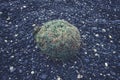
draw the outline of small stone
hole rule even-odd
[[[96,37],[99,37],[99,34],[95,34]]]
[[[97,52],[97,49],[93,49],[94,52]]]
[[[19,35],[17,34],[13,35],[16,37]]]
[[[13,41],[14,40],[10,40],[11,44]]]
[[[87,54],[87,52],[84,53]]]
[[[5,20],[10,20],[10,17],[9,17]]]
[[[25,21],[28,19],[24,18],[22,19]]]
[[[105,66],[108,67],[108,63],[106,62],[105,61]]]
[[[22,73],[22,71],[23,70],[19,69],[19,73]]]
[[[117,53],[115,52],[117,51],[113,51],[113,54]]]
[[[106,32],[106,29],[102,29],[102,32]]]
[[[9,77],[9,80],[11,80],[11,77]]]
[[[9,41],[5,40],[3,40],[7,43]]]
[[[57,76],[57,80],[63,80],[59,77],[61,76]]]
[[[18,25],[15,25],[15,27],[18,27]]]
[[[32,71],[31,70],[31,74],[34,74],[36,72]]]
[[[79,74],[77,76],[78,79],[83,78],[83,76]]]
[[[11,58],[14,58],[14,55],[12,55]]]
[[[24,8],[28,7],[24,5],[23,8]]]
[[[95,44],[98,46],[101,44],[97,43]]]
[[[100,55],[96,53],[95,56],[99,56]]]
[[[103,75],[101,72],[100,75]]]
[[[112,37],[113,36],[109,35],[109,38],[112,39]]]
[[[16,69],[12,66],[9,67],[10,72],[12,72]]]
[[[0,15],[4,13],[2,12],[0,12]]]
[[[113,43],[113,40],[110,40],[111,43]]]
[[[36,24],[32,24],[33,27],[37,25]]]

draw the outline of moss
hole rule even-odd
[[[62,20],[53,20],[48,22],[47,22],[41,26],[42,27],[38,30],[37,31],[35,35],[35,38],[37,43],[41,50],[41,53],[45,54],[49,56],[54,59],[55,58],[62,60],[69,59],[78,53],[78,51],[80,47],[80,34],[78,29],[77,28],[66,21]]]

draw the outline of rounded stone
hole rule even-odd
[[[49,56],[54,59],[55,58],[56,60],[56,58],[61,60],[70,59],[70,58],[75,56],[78,52],[80,47],[81,38],[80,40],[80,33],[78,29],[76,27],[64,20],[53,20],[45,23],[40,27],[36,29],[35,39],[38,46],[41,50],[41,53],[45,54]]]

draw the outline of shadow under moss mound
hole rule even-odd
[[[81,42],[79,30],[77,28],[66,21],[62,20],[53,20],[48,22],[47,22],[40,27],[40,29],[38,29],[35,35],[35,38],[37,43],[41,50],[41,53],[43,53],[49,56],[54,59],[55,58],[62,60],[69,59],[77,54],[79,50],[80,46],[80,40]]]

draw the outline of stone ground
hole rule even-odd
[[[0,80],[120,80],[120,0],[0,0]],[[83,43],[79,53],[76,58],[66,62],[58,62],[50,60],[47,56],[40,54],[40,50],[36,45],[33,34],[35,25],[36,26],[40,26],[44,23],[51,20],[55,20],[53,19],[63,19],[67,21],[76,26],[80,30]]]

